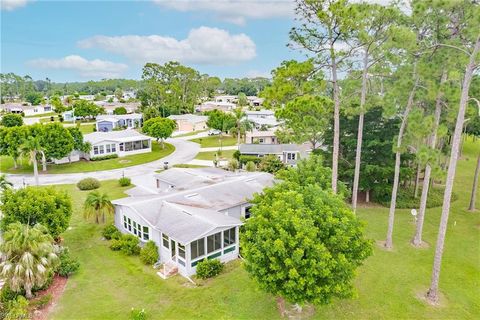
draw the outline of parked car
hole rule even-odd
[[[210,136],[213,135],[217,135],[221,134],[221,131],[216,129],[212,129],[208,131],[208,135]]]

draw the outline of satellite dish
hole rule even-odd
[[[417,215],[417,210],[416,209],[412,209],[411,212],[412,216],[416,217]]]

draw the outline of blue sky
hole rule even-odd
[[[12,72],[22,75],[29,74],[35,79],[49,78],[57,82],[120,77],[138,79],[141,75],[141,68],[146,61],[162,63],[169,60],[177,60],[202,72],[222,77],[238,77],[270,74],[271,69],[279,65],[281,61],[294,58],[301,59],[303,55],[286,47],[288,40],[288,32],[293,24],[293,6],[291,1],[283,0],[272,1],[266,0],[196,0],[110,1],[57,1],[1,0],[1,73]]]

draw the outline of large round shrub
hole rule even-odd
[[[202,261],[197,264],[196,273],[197,277],[204,279],[210,278],[220,274],[224,267],[224,264],[219,261],[220,260],[215,259],[209,260],[208,259]]]
[[[104,238],[108,240],[115,239],[120,239],[122,235],[120,231],[112,224],[109,224],[103,229],[102,234]]]
[[[148,241],[145,245],[141,250],[140,255],[140,260],[144,263],[148,265],[152,265],[156,263],[158,261],[159,257],[158,248],[154,241]]]
[[[100,181],[94,178],[92,178],[88,177],[90,178],[85,178],[81,180],[77,183],[77,188],[81,190],[91,190],[98,189],[100,186]]]
[[[123,234],[120,239],[115,239],[111,242],[110,247],[113,251],[120,251],[125,254],[128,255],[138,255],[140,252],[140,248],[138,245],[139,241],[137,237],[133,235],[129,234]]]

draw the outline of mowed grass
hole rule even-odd
[[[394,251],[388,252],[375,245],[374,253],[359,270],[355,281],[356,297],[348,300],[336,300],[327,306],[316,306],[312,319],[476,319],[480,314],[480,258],[479,254],[480,232],[480,210],[474,213],[466,211],[471,190],[477,155],[480,151],[480,142],[467,141],[464,147],[464,154],[458,165],[455,190],[459,197],[452,205],[443,260],[440,287],[443,298],[441,307],[429,306],[417,298],[417,294],[424,294],[429,285],[435,244],[441,208],[428,209],[426,215],[424,238],[431,246],[426,249],[414,249],[409,243],[414,231],[414,225],[409,210],[397,210],[395,219],[394,240]],[[137,257],[127,257],[108,249],[108,242],[101,240],[100,227],[82,219],[81,207],[88,192],[80,192],[73,185],[56,186],[73,193],[75,212],[71,223],[72,229],[65,232],[65,243],[80,260],[81,266],[79,273],[70,278],[65,291],[52,313],[49,319],[128,319],[131,307],[146,309],[150,319],[280,319],[274,297],[259,290],[256,284],[250,279],[239,261],[228,265],[227,270],[218,277],[208,281],[201,287],[192,288],[179,276],[164,281],[157,276],[152,268],[142,265]],[[358,209],[358,216],[366,222],[366,235],[374,240],[384,240],[387,227],[388,208],[380,207]],[[116,181],[103,182],[100,191],[106,192],[113,198],[122,197],[126,188],[119,187]],[[478,189],[476,198],[480,199],[480,193]]]
[[[79,130],[81,131],[83,135],[87,134],[92,133],[94,132],[95,124],[84,124],[79,126]]]
[[[178,135],[174,136],[174,138],[185,137],[196,135],[200,133],[208,131],[207,128],[206,130],[202,130],[194,131]]]
[[[56,165],[51,163],[47,167],[47,174],[75,173],[80,172],[87,172],[107,170],[122,168],[137,165],[154,161],[162,158],[170,154],[175,151],[175,147],[171,144],[165,143],[165,147],[163,150],[158,143],[152,140],[152,152],[148,153],[131,155],[125,157],[96,161],[89,161],[83,160],[76,162]],[[2,156],[0,159],[0,168],[2,172],[15,173],[33,173],[33,168],[27,159],[22,159],[19,163],[18,169],[13,169],[13,159],[10,157]],[[39,164],[39,173],[42,174],[41,168],[41,164]]]
[[[219,151],[210,151],[206,152],[199,152],[195,158],[195,159],[202,160],[209,160],[213,161],[215,158],[215,154],[219,153],[217,152]],[[221,155],[217,158],[221,160],[228,159],[232,159],[233,157],[233,155],[236,150],[222,150]]]
[[[237,138],[235,138],[231,136],[223,136],[221,139],[219,135],[214,135],[216,136],[211,136],[200,138],[198,138],[190,140],[191,141],[200,144],[201,148],[213,147],[228,146],[232,146],[237,145]]]

